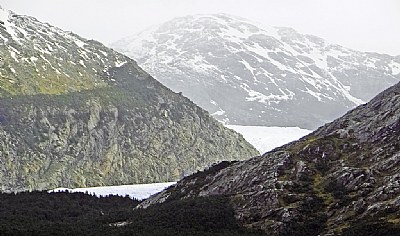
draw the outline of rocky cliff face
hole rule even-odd
[[[180,92],[208,111],[216,118],[229,124],[273,126],[297,126],[309,129],[314,129],[337,118],[356,106],[366,102],[383,90],[400,81],[400,61],[398,57],[375,53],[360,52],[332,44],[316,36],[301,34],[290,28],[265,26],[236,17],[220,14],[214,15],[200,15],[177,18],[155,27],[112,44],[113,48],[136,59],[138,63],[157,79],[176,92]]]
[[[162,85],[137,66],[133,60],[110,49],[97,42],[88,40],[40,22],[33,18],[14,14],[0,8],[0,49],[1,53],[0,77],[0,190],[24,190],[53,188],[62,186],[71,187],[157,182],[176,180],[196,170],[225,159],[248,158],[259,153],[238,134],[223,127],[206,112],[181,95],[173,92]]]
[[[247,161],[221,164],[183,179],[176,185],[144,202],[142,207],[155,203],[199,196],[222,195],[230,199],[235,209],[235,216],[247,227],[263,231],[268,235],[333,235],[352,232],[356,232],[366,226],[374,228],[383,227],[400,227],[400,137],[400,83],[378,95],[370,102],[355,109],[333,122],[322,127],[313,133],[299,140]]]

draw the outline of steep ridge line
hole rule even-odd
[[[157,203],[201,196],[209,196],[218,195],[228,197],[235,210],[236,218],[249,228],[263,231],[269,235],[335,235],[344,233],[361,232],[369,227],[391,231],[399,232],[400,200],[400,145],[400,83],[383,92],[366,104],[360,106],[298,141],[283,146],[265,154],[242,162],[224,163],[185,178],[172,187],[146,200],[140,207],[145,207]]]

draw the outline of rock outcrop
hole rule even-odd
[[[0,49],[1,53],[0,78],[0,191],[13,191],[54,188],[59,187],[77,187],[173,181],[228,157],[229,160],[247,158],[258,155],[257,151],[238,134],[224,127],[206,112],[181,95],[173,92],[155,80],[138,66],[133,60],[108,48],[101,44],[92,40],[88,40],[38,21],[32,17],[20,16],[0,8]]]
[[[141,208],[155,203],[199,196],[222,195],[230,199],[235,211],[236,216],[246,227],[263,231],[268,235],[334,235],[361,229],[365,226],[375,225],[400,228],[400,94],[400,83],[383,92],[368,103],[349,112],[344,116],[320,128],[308,136],[260,156],[242,162],[224,163],[212,167],[207,170],[185,178],[172,187],[142,203]]]

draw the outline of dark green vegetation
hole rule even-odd
[[[183,235],[221,235],[258,235],[246,231],[235,221],[233,210],[226,198],[218,197],[199,198],[180,201],[175,201],[150,207],[146,209],[133,209],[139,202],[128,198],[115,196],[99,198],[80,193],[68,193],[24,192],[16,195],[12,194],[0,194],[0,235],[139,235]]]
[[[399,236],[400,234],[400,225],[389,222],[383,221],[381,219],[377,218],[372,218],[367,220],[359,222],[352,222],[349,228],[344,229],[343,232],[342,236]]]
[[[57,193],[37,192],[23,192],[16,194],[0,194],[0,234],[4,235],[21,234],[52,235],[52,234],[65,235],[72,235],[72,233],[91,233],[92,230],[96,232],[101,232],[103,224],[106,224],[107,220],[112,220],[119,215],[123,217],[132,212],[132,208],[136,206],[139,202],[126,197],[115,197],[117,196],[99,198],[81,193]]]

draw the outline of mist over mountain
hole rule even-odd
[[[132,36],[113,43],[111,47],[133,58],[154,77],[175,92],[180,92],[211,113],[215,118],[228,124],[271,126],[297,126],[302,128],[313,129],[338,117],[358,105],[366,102],[383,90],[399,81],[400,77],[400,58],[383,54],[360,52],[329,43],[319,37],[301,34],[290,28],[280,27],[268,27],[240,18],[223,14],[199,15],[177,18]]]
[[[334,235],[355,236],[400,235],[400,82],[400,58],[383,54],[359,52],[329,43],[318,37],[301,34],[290,28],[267,27],[228,15],[202,15],[179,18],[112,45],[117,49],[138,60],[157,80],[140,67],[134,60],[95,41],[86,39],[28,16],[22,16],[0,8],[0,235],[149,235],[184,236],[287,235]],[[346,112],[344,115],[310,133],[297,127],[285,127],[294,134],[307,133],[305,137],[274,149],[262,155],[239,134],[212,118],[211,114],[226,124],[254,125],[245,127],[247,136],[265,135],[265,140],[279,141],[274,132],[286,137],[282,127],[262,127],[255,125],[296,126],[312,129]],[[127,197],[107,196],[111,191],[116,194],[132,193],[131,197],[144,198],[165,186],[167,180],[179,182],[143,201]],[[92,192],[100,198],[82,193],[33,191],[53,189]],[[156,185],[138,186],[128,184],[164,182]],[[232,129],[239,130],[244,126],[231,125]]]
[[[237,159],[249,158],[259,153],[237,133],[224,127],[218,122],[210,117],[208,113],[181,95],[173,92],[154,79],[137,65],[135,61],[93,40],[88,40],[27,16],[22,16],[0,8],[0,186],[0,190],[14,191],[63,187],[73,188],[91,186],[174,181],[188,174],[222,160],[227,156]]]

